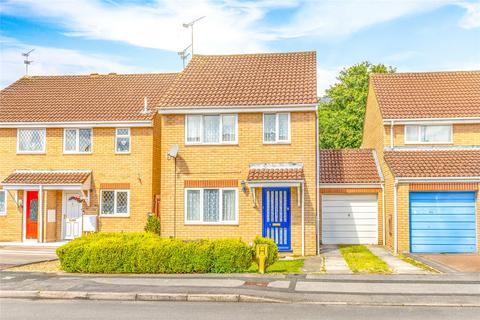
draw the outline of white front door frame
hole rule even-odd
[[[81,190],[75,191],[64,191],[66,190],[62,191],[62,206],[61,233],[61,241],[67,240],[65,238],[66,219],[67,209],[67,196],[73,194],[77,195],[82,196],[82,194]],[[83,217],[80,223],[80,228],[83,229]],[[81,230],[80,235],[82,232]]]

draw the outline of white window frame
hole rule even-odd
[[[4,193],[4,211],[0,211],[0,216],[5,216],[7,213],[7,201],[8,195],[6,190],[4,189],[0,189],[0,193]]]
[[[211,114],[199,115],[197,114],[185,115],[184,123],[185,123],[184,127],[185,135],[185,145],[234,145],[238,144],[238,114],[232,114],[225,113],[221,114]],[[219,127],[219,142],[204,142],[204,116],[220,116]],[[188,138],[188,130],[187,126],[189,121],[187,121],[188,117],[200,117],[201,121],[200,122],[200,142],[189,142],[187,138]],[[222,141],[223,137],[223,116],[235,116],[235,141]]]
[[[102,217],[129,217],[130,215],[130,190],[128,189],[101,189],[100,192],[100,209],[99,216]],[[114,192],[114,213],[112,214],[104,214],[103,211],[103,192],[105,191],[109,191]],[[117,213],[117,193],[120,192],[127,192],[127,213]]]
[[[118,154],[130,154],[132,145],[131,144],[132,140],[131,139],[131,129],[129,128],[116,128],[115,131],[115,153]],[[118,146],[117,142],[118,138],[128,138],[129,142],[129,146],[128,151],[118,151],[117,146]],[[128,131],[128,135],[122,135],[118,134],[118,130],[124,130],[127,129]]]
[[[437,144],[452,144],[453,142],[453,125],[406,125],[404,127],[404,143],[407,144],[422,144],[426,145]],[[439,141],[429,142],[421,141],[421,136],[422,136],[421,132],[422,128],[430,127],[434,127],[432,126],[439,126],[446,127],[448,126],[450,129],[450,140],[446,141]],[[417,140],[412,141],[407,139],[407,128],[411,128],[412,127],[416,127],[417,133]]]
[[[263,119],[262,136],[263,144],[290,144],[291,142],[291,114],[288,112],[281,112],[279,113],[263,113]],[[276,122],[276,126],[275,141],[266,141],[265,138],[265,116],[267,115],[275,115]],[[287,130],[288,134],[288,139],[286,140],[279,140],[279,115],[287,115],[288,117],[288,122],[287,120],[288,128]]]
[[[29,129],[23,128],[17,128],[17,154],[45,154],[46,152],[46,128],[27,128]],[[44,137],[43,144],[43,149],[41,150],[36,151],[20,150],[20,132],[23,131],[42,131],[44,132],[43,137]]]
[[[206,188],[185,188],[184,193],[184,223],[187,225],[238,225],[239,217],[238,188],[224,188],[208,187]],[[219,190],[219,222],[204,221],[204,210],[203,206],[204,202],[203,200],[204,194],[204,189],[212,189]],[[200,191],[200,220],[195,220],[195,221],[187,219],[187,195],[188,191]],[[235,220],[231,221],[223,221],[223,191],[228,191],[226,190],[231,190],[235,191]]]
[[[92,154],[93,152],[93,128],[87,127],[83,127],[85,128],[64,128],[63,141],[63,153],[66,154]],[[89,152],[80,152],[79,149],[79,139],[80,141],[79,132],[80,130],[84,130],[87,129],[91,131],[90,140],[91,147]],[[66,132],[71,130],[71,131],[75,130],[76,132],[76,150],[74,151],[67,151],[66,148]]]

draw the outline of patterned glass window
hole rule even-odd
[[[18,129],[17,134],[17,152],[37,153],[41,153],[45,152],[45,143],[46,133],[45,129]]]
[[[119,153],[129,153],[130,151],[130,129],[128,128],[120,128],[116,129],[116,152]]]
[[[211,188],[207,189],[186,189],[185,210],[186,210],[185,215],[186,223],[209,224],[233,224],[238,222],[237,197],[237,189],[214,189]]]
[[[0,190],[0,214],[6,214],[6,191],[4,190]]]
[[[92,129],[88,128],[89,129],[64,129],[64,153],[90,153],[92,150]]]
[[[101,190],[101,214],[107,216],[112,216],[116,215],[125,216],[129,214],[129,195],[130,195],[128,190]]]
[[[223,115],[186,115],[186,125],[185,129],[186,135],[185,139],[187,144],[231,144],[237,142],[237,114],[227,114]]]
[[[263,129],[263,139],[264,143],[285,143],[290,141],[290,113],[279,113],[277,114],[264,114]]]

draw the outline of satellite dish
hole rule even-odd
[[[173,144],[170,148],[170,149],[167,154],[167,157],[172,158],[176,158],[178,153],[178,150],[179,148],[177,144]]]

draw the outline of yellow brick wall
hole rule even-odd
[[[16,154],[16,129],[0,129],[0,153],[2,157],[0,164],[0,181],[17,169],[48,170],[72,170],[77,169],[92,170],[92,177],[94,185],[91,197],[91,207],[85,209],[86,213],[95,214],[99,212],[99,183],[130,183],[130,217],[126,218],[99,218],[99,231],[142,231],[146,221],[147,213],[152,211],[152,194],[158,190],[158,185],[153,182],[159,180],[159,172],[153,170],[153,128],[131,128],[131,154],[115,154],[115,128],[93,128],[93,154],[63,154],[63,128],[47,128],[46,154]],[[9,198],[7,216],[0,216],[0,241],[20,241],[22,236],[22,213],[17,209],[13,200]],[[61,194],[57,198],[57,214],[62,211]],[[58,239],[60,232],[60,223],[56,225],[56,235]]]
[[[240,186],[238,190],[239,200],[239,224],[235,226],[209,225],[184,225],[184,180],[213,180],[235,179],[239,181],[247,179],[249,164],[258,163],[299,162],[304,163],[305,181],[305,232],[306,236],[305,253],[309,255],[315,254],[316,248],[315,218],[316,212],[316,192],[315,181],[316,177],[315,112],[293,112],[291,116],[291,144],[281,145],[264,145],[262,137],[263,117],[262,113],[244,113],[238,115],[238,145],[226,145],[208,146],[204,145],[186,146],[184,142],[184,115],[162,115],[161,130],[161,224],[163,236],[174,236],[187,239],[210,237],[238,237],[248,242],[262,233],[261,190],[257,188],[257,206],[253,209],[251,191],[243,193]],[[301,254],[301,217],[300,210],[297,206],[297,188],[291,188],[292,245],[294,253]],[[167,161],[164,157],[172,144],[179,144],[179,154],[177,160],[176,185],[175,183],[174,160]]]
[[[462,146],[470,146],[474,145],[479,146],[480,144],[480,124],[453,124],[453,144],[435,144],[435,146],[449,145]],[[405,125],[394,125],[394,146],[405,146]],[[385,126],[386,137],[385,146],[390,146],[390,124]],[[426,144],[406,144],[410,147],[417,146],[426,146]]]

